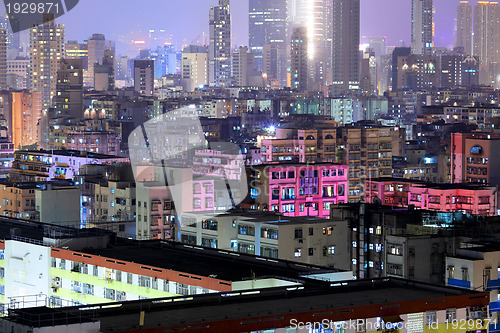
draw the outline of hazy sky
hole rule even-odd
[[[175,44],[190,43],[197,40],[201,40],[203,32],[208,33],[208,13],[210,5],[216,4],[217,0],[80,0],[78,6],[57,21],[66,24],[66,38],[81,41],[88,38],[93,33],[104,33],[108,39],[119,40],[120,35],[134,31],[154,29],[164,29],[175,36]],[[387,36],[390,45],[400,45],[402,40],[409,44],[410,36],[410,22],[411,0],[361,0],[361,36]],[[434,0],[436,29],[436,46],[451,46],[453,42],[454,27],[456,14],[456,6],[460,0]],[[233,35],[236,45],[248,44],[248,0],[232,0],[233,28]],[[138,38],[141,34],[135,33],[134,38]]]

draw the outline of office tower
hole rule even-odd
[[[19,56],[20,50],[20,39],[21,33],[15,33],[12,31],[19,31],[19,26],[20,22],[19,19],[12,17],[9,18],[9,14],[5,14],[1,20],[0,18],[0,28],[6,29],[7,55],[7,59],[14,59]]]
[[[152,96],[154,91],[154,60],[134,60],[134,90],[140,94],[148,96]]]
[[[394,49],[392,56],[392,91],[396,91],[397,90],[399,85],[398,78],[398,58],[401,57],[405,57],[411,54],[411,48],[407,47],[398,47]]]
[[[166,45],[162,47],[158,47],[155,51],[151,51],[148,59],[155,61],[155,78],[160,78],[165,75],[170,74],[176,74],[178,66],[177,53],[173,45]]]
[[[93,34],[91,38],[86,41],[88,50],[88,70],[84,74],[84,83],[85,87],[94,87],[94,63],[102,64],[104,56],[105,50],[114,49],[112,41],[106,41],[104,34]]]
[[[433,42],[433,0],[412,0],[411,25],[411,48],[413,54],[429,54],[432,52]]]
[[[355,90],[359,89],[359,67],[360,15],[360,0],[333,0],[333,6],[332,63],[332,92],[334,95],[344,93],[350,90]]]
[[[184,90],[190,92],[194,91],[196,88],[200,88],[208,85],[208,50],[206,47],[191,45],[183,49],[182,56],[182,61],[181,84]]]
[[[56,90],[57,74],[60,60],[64,57],[65,51],[65,29],[63,24],[55,24],[54,15],[44,15],[42,25],[34,26],[30,29],[30,78],[31,90],[41,92],[40,98],[41,98],[40,104],[43,109],[47,109],[51,106],[52,98]]]
[[[83,113],[83,65],[81,59],[62,59],[60,62],[60,67],[57,73],[57,91],[54,100],[55,114],[54,118],[59,118],[77,120],[81,118]]]
[[[210,37],[209,54],[209,72],[210,78],[209,82],[211,86],[222,87],[226,87],[230,85],[231,75],[231,21],[230,8],[229,6],[230,0],[219,0],[219,6],[211,6],[209,16]]]
[[[78,43],[78,41],[72,40],[66,42],[65,49],[65,54],[64,58],[67,59],[81,59],[82,61],[83,69],[86,70],[88,69],[88,44],[84,43]]]
[[[104,53],[102,64],[96,63],[94,65],[94,89],[98,91],[109,91],[114,89],[115,85],[115,49],[107,49]]]
[[[387,43],[386,37],[370,37],[369,40],[369,48],[373,50],[377,59],[377,63],[380,63],[381,58],[385,55],[387,54],[386,49],[386,41]]]
[[[7,30],[4,28],[0,28],[0,89],[7,89]]]
[[[303,27],[298,27],[293,29],[291,40],[291,88],[298,91],[306,91],[308,87],[309,76],[308,47],[307,28]]]
[[[375,54],[373,50],[369,48],[364,52],[360,50],[361,56],[360,81],[360,88],[362,93],[366,95],[378,95],[377,86],[377,64]]]
[[[464,53],[467,55],[472,55],[472,6],[466,1],[461,1],[457,8],[457,26],[455,47],[463,48]]]
[[[275,78],[279,77],[281,82],[285,84],[286,76],[286,57],[287,35],[287,0],[249,0],[249,42],[250,52],[254,54],[255,60],[255,66],[257,70],[264,72],[264,49],[265,45],[273,45],[276,49],[278,54],[279,68],[279,72],[277,71]],[[266,75],[271,75],[271,72]]]

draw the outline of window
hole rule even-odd
[[[435,311],[427,311],[426,314],[426,325],[429,325],[437,322],[437,312]]]
[[[462,281],[469,281],[468,268],[462,267]]]
[[[302,249],[300,248],[296,248],[294,252],[294,257],[296,258],[300,258],[302,255]]]
[[[63,270],[67,269],[66,268],[66,261],[65,259],[61,259],[59,264],[59,268]]]
[[[121,282],[122,280],[122,272],[117,270],[115,273],[115,277],[116,281]]]
[[[98,276],[98,266],[95,266],[94,264],[93,269],[93,274],[94,276]]]
[[[328,246],[327,251],[328,254],[330,255],[334,255],[335,253],[335,246]]]
[[[309,230],[308,235],[311,236],[312,236],[314,232],[314,228],[310,227],[309,226]]]
[[[454,266],[448,266],[447,270],[448,272],[448,277],[449,279],[453,279],[454,277]]]
[[[309,256],[315,255],[314,254],[314,248],[309,248],[308,251]]]
[[[104,298],[112,300],[115,300],[115,293],[116,293],[114,289],[112,289],[104,288]]]
[[[447,309],[446,312],[446,322],[450,323],[456,320],[456,309],[454,308],[452,309]]]
[[[128,284],[132,284],[133,282],[133,274],[131,273],[127,273],[127,282]]]
[[[94,295],[94,285],[89,284],[85,284],[84,282],[82,289],[84,294],[93,295]]]
[[[185,284],[179,283],[177,283],[176,288],[176,293],[182,295],[188,295],[189,293],[189,286]]]
[[[303,232],[302,228],[296,228],[295,231],[295,239],[302,239],[303,237]]]

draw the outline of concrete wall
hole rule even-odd
[[[50,223],[79,228],[80,226],[80,190],[77,188],[59,188],[61,189],[41,190],[36,190],[35,197],[35,203],[37,211],[40,213],[40,221],[46,223]]]

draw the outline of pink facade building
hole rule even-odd
[[[265,211],[279,212],[291,217],[300,216],[312,216],[324,218],[330,218],[330,204],[347,203],[348,199],[347,191],[348,185],[347,175],[349,166],[334,164],[316,164],[312,165],[302,164],[281,164],[279,165],[263,165],[255,167],[250,185],[251,197],[255,199],[255,208]]]
[[[386,179],[378,179],[366,180],[366,203],[379,203],[385,205],[396,207],[407,207],[412,204],[416,209],[421,209],[448,212],[461,212],[469,214],[474,214],[490,216],[499,215],[499,206],[498,201],[499,197],[498,188],[491,186],[470,185],[464,184],[430,184],[403,179],[390,178]]]

